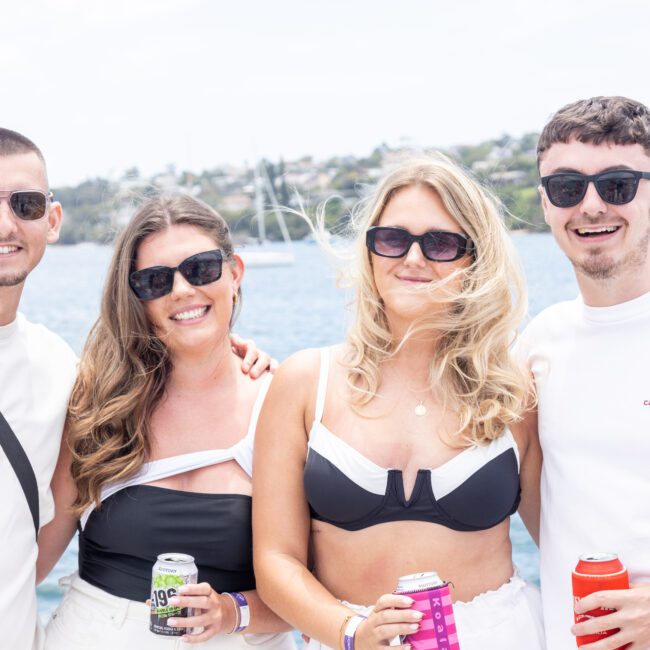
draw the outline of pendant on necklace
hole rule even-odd
[[[427,411],[427,410],[422,400],[414,407],[414,412],[416,416],[422,416],[426,415]]]

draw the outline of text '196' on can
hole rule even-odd
[[[585,596],[598,591],[629,589],[629,579],[627,571],[615,553],[593,553],[580,556],[578,563],[572,574],[572,581],[574,605]],[[598,633],[580,636],[576,637],[578,647],[584,645],[595,642],[615,634],[619,629],[614,629]],[[575,622],[578,623],[611,613],[612,609],[598,608],[582,614],[574,613]],[[620,646],[618,650],[627,646]]]
[[[165,553],[159,555],[152,571],[151,599],[150,614],[150,631],[156,634],[168,636],[180,636],[192,632],[192,628],[172,627],[167,624],[168,618],[193,616],[193,610],[189,608],[183,608],[169,604],[169,600],[176,595],[179,587],[188,584],[196,584],[198,579],[198,571],[192,556],[179,553]]]
[[[410,644],[414,650],[460,650],[456,628],[449,583],[443,581],[435,571],[406,575],[399,578],[398,585],[394,593],[408,596],[413,599],[415,603],[410,608],[423,614],[418,631],[405,637],[404,642]]]

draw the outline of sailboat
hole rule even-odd
[[[264,163],[260,162],[254,170],[255,204],[256,213],[254,218],[257,223],[257,245],[248,245],[238,251],[246,266],[251,267],[287,266],[296,263],[291,240],[282,211],[278,203]],[[277,220],[285,245],[284,250],[279,249],[266,238],[264,199],[265,192],[269,198],[273,212]]]

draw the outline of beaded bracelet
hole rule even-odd
[[[339,639],[339,648],[342,650],[344,649],[344,635],[348,622],[352,619],[354,615],[349,615],[345,617],[341,624],[338,637]]]

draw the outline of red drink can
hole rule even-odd
[[[405,637],[405,642],[410,643],[414,650],[460,650],[456,628],[449,584],[440,579],[436,572],[426,572],[400,577],[395,594],[407,595],[414,600],[413,610],[420,611],[423,615],[418,632]]]
[[[582,598],[597,591],[627,589],[629,588],[629,579],[627,571],[615,553],[592,553],[580,556],[578,564],[572,574],[572,581],[574,605]],[[598,633],[576,637],[578,647],[616,634],[619,628]],[[586,620],[611,613],[612,609],[598,608],[582,614],[574,613],[575,622],[579,623]],[[628,645],[617,648],[616,650],[621,650]]]

